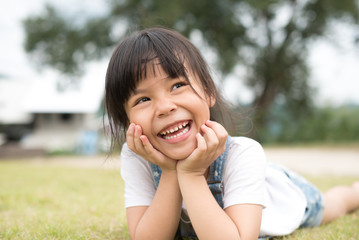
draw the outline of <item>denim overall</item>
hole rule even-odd
[[[224,166],[226,160],[230,142],[231,138],[228,136],[225,146],[225,150],[210,166],[209,175],[207,181],[209,187],[214,197],[219,205],[223,208],[223,189],[222,178]],[[187,215],[182,211],[178,230],[176,235],[176,239],[183,239],[181,238],[190,239],[198,239],[196,234],[189,219]],[[153,177],[157,188],[160,180],[161,175],[161,171],[160,167],[151,163],[151,168]]]

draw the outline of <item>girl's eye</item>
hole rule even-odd
[[[175,84],[174,83],[172,90],[173,88],[173,90],[181,87],[186,85],[187,84],[183,82],[179,82]]]
[[[139,99],[136,103],[136,105],[150,100],[148,97],[143,97]]]

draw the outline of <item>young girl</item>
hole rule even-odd
[[[289,234],[299,227],[313,227],[330,221],[359,207],[359,181],[349,187],[343,186],[335,187],[323,195],[313,186],[300,176],[283,167],[267,163],[261,146],[256,141],[243,137],[229,137],[225,128],[218,121],[225,104],[217,91],[206,64],[199,52],[185,37],[173,31],[159,28],[145,29],[125,39],[114,51],[108,67],[106,79],[106,106],[112,133],[112,147],[119,142],[123,133],[126,137],[126,143],[122,146],[121,159],[121,173],[125,183],[125,202],[129,231],[132,239],[171,239],[183,237],[205,239],[248,239]]]

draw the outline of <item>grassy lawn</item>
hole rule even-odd
[[[120,176],[119,170],[89,169],[35,165],[21,161],[0,161],[0,239],[42,239],[129,239],[126,224],[123,199],[123,183]]]
[[[120,176],[119,170],[112,170],[62,167],[47,165],[35,165],[25,161],[0,161],[0,239],[34,239],[129,239],[123,207],[123,183]],[[289,236],[275,239],[359,239],[359,210],[328,225],[312,229],[301,229]],[[356,178],[346,177],[309,177],[309,179],[323,191],[336,184],[350,184]]]

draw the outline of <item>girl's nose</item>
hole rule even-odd
[[[158,101],[158,103],[156,105],[157,116],[160,117],[165,116],[172,112],[176,110],[177,108],[176,104],[172,101],[170,99],[164,98],[165,99],[161,99],[161,101]]]

